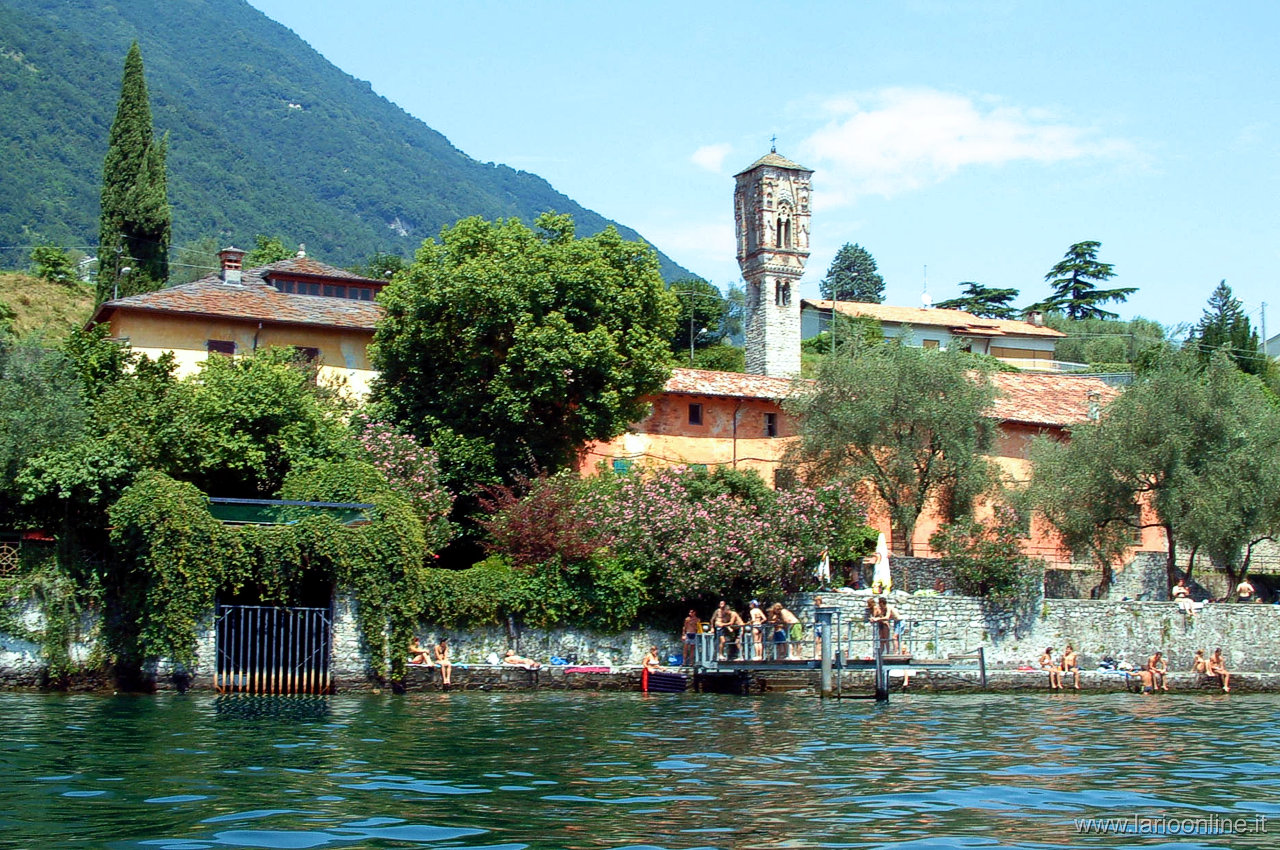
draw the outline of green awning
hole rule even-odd
[[[331,516],[343,525],[355,525],[369,522],[367,511],[373,508],[373,504],[221,498],[209,498],[209,510],[213,517],[226,524],[245,525],[292,525],[307,517],[320,515]]]

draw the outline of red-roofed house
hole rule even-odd
[[[211,354],[241,354],[272,346],[292,346],[319,363],[321,380],[343,381],[354,394],[364,395],[374,374],[366,351],[382,311],[375,299],[385,282],[367,278],[312,260],[302,255],[250,270],[241,269],[244,252],[228,248],[220,253],[222,272],[194,282],[105,302],[96,311],[89,324],[109,324],[111,337],[128,341],[134,350],[154,357],[165,351],[175,354],[180,374],[190,374]]]
[[[833,308],[844,317],[873,319],[880,323],[886,337],[896,338],[907,334],[907,344],[917,347],[949,347],[957,340],[976,353],[989,355],[1023,369],[1054,371],[1063,371],[1063,365],[1054,360],[1055,342],[1066,334],[1037,322],[983,318],[961,310],[898,306],[873,303],[805,299],[801,307],[801,334],[803,339],[809,339],[828,329]]]

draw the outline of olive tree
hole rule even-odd
[[[919,516],[931,502],[953,517],[965,515],[971,502],[994,482],[993,470],[984,456],[995,434],[995,424],[987,415],[996,394],[985,367],[959,350],[913,348],[893,340],[879,345],[855,345],[851,356],[826,357],[813,387],[788,402],[788,410],[799,418],[799,437],[789,457],[810,481],[842,480],[882,500],[890,517],[894,550],[913,555],[913,536]]]

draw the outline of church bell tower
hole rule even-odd
[[[798,284],[809,254],[810,202],[810,170],[777,154],[775,149],[735,176],[735,225],[738,261],[746,284],[746,369],[748,373],[790,378],[801,374],[801,320]]]

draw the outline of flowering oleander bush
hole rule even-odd
[[[392,486],[406,495],[422,523],[429,552],[437,552],[455,536],[456,528],[448,519],[455,498],[441,483],[438,455],[431,449],[420,445],[413,436],[402,432],[389,424],[358,415],[353,420],[365,458],[380,472]]]
[[[637,591],[649,605],[712,596],[794,591],[816,583],[813,572],[823,550],[830,549],[834,559],[860,556],[872,538],[865,524],[865,512],[849,492],[835,485],[774,492],[755,473],[676,466],[625,476],[603,475],[585,480],[568,473],[527,482],[527,492],[521,499],[511,490],[498,491],[486,502],[493,514],[486,523],[490,552],[506,556],[517,568],[546,577],[550,568],[583,594],[594,593],[594,604],[609,607],[598,586],[605,576],[581,565],[603,552],[611,553],[613,568],[626,570],[640,585],[612,575],[606,584],[629,597],[614,601],[619,608],[633,608]]]

